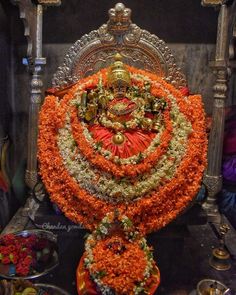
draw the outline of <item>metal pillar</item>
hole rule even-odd
[[[220,10],[218,19],[218,23],[216,47],[215,61],[212,64],[213,71],[216,73],[216,81],[213,89],[214,91],[214,97],[212,119],[212,125],[210,133],[208,151],[208,164],[203,181],[207,189],[208,194],[206,202],[202,205],[206,209],[208,216],[210,222],[220,223],[220,217],[217,204],[217,195],[222,188],[222,178],[221,171],[224,130],[225,114],[225,103],[227,96],[228,72],[228,55],[229,43],[228,38],[229,12],[229,8],[227,4],[228,1],[223,1],[203,0],[202,5],[209,5],[213,6],[220,5]]]
[[[23,63],[28,66],[31,80],[31,88],[29,109],[28,130],[28,138],[27,167],[25,180],[28,187],[32,190],[38,181],[37,162],[37,148],[38,126],[38,120],[39,112],[42,100],[42,87],[43,89],[42,73],[43,67],[46,63],[46,59],[42,55],[42,38],[43,16],[43,9],[45,6],[60,5],[61,1],[59,0],[40,0],[36,1],[26,0],[12,0],[14,4],[18,5],[20,9],[20,17],[24,20],[25,30],[25,35],[28,41],[27,57],[23,59]]]

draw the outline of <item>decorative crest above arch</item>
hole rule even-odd
[[[118,52],[124,57],[124,62],[135,67],[140,68],[155,73],[160,76],[168,82],[179,88],[186,86],[186,80],[184,75],[176,65],[175,60],[170,50],[164,41],[147,31],[143,30],[131,21],[131,10],[127,8],[122,3],[118,3],[108,11],[109,17],[108,23],[103,25],[97,30],[92,31],[85,35],[71,47],[65,57],[64,62],[58,69],[53,78],[52,85],[57,88],[61,88],[75,82],[81,78],[96,72],[100,69],[105,67],[112,63],[114,54]]]

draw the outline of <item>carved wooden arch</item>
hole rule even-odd
[[[62,66],[59,67],[53,78],[52,83],[54,87],[61,88],[93,73],[97,72],[98,70],[107,66],[113,62],[114,54],[118,52],[124,57],[124,62],[130,65],[155,73],[164,78],[167,82],[172,83],[176,88],[186,87],[186,80],[184,75],[176,65],[175,60],[170,50],[167,46],[165,42],[149,32],[140,28],[131,22],[131,10],[127,8],[121,3],[117,3],[114,8],[109,10],[109,21],[98,29],[86,34],[71,47],[66,55]]]

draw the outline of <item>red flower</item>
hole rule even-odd
[[[2,263],[5,264],[9,264],[11,261],[9,256],[4,256],[2,259]]]
[[[0,238],[0,243],[3,244],[8,245],[12,243],[14,243],[15,238],[14,234],[7,234]]]
[[[46,240],[42,239],[41,240],[35,235],[27,237],[15,236],[11,234],[5,236],[1,238],[0,243],[1,243],[0,248],[0,259],[3,264],[8,264],[13,263],[16,267],[16,271],[18,275],[25,275],[29,274],[31,267],[35,261],[36,254],[33,250],[33,248],[37,242],[42,240],[44,244]]]

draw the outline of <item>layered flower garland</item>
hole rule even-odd
[[[172,86],[155,75],[130,67],[129,68],[133,85],[141,88],[145,82],[151,83],[151,95],[166,102],[167,106],[160,116],[160,129],[151,138],[150,144],[143,152],[124,158],[118,157],[95,140],[90,129],[91,124],[86,123],[79,117],[77,106],[80,106],[82,93],[88,89],[94,89],[102,78],[104,87],[106,87],[107,75],[107,69],[102,70],[96,74],[80,81],[69,90],[60,101],[56,95],[51,95],[46,98],[40,114],[39,139],[38,143],[39,151],[40,172],[44,183],[53,201],[57,203],[64,213],[75,222],[82,222],[86,228],[93,230],[101,219],[109,212],[117,208],[131,219],[141,232],[145,234],[162,227],[169,222],[187,206],[197,193],[206,163],[206,142],[204,113],[200,96],[194,95],[187,98]],[[138,126],[134,132],[143,132]]]
[[[95,282],[98,293],[107,294],[141,294],[145,293],[150,294],[149,291],[153,286],[156,288],[160,282],[160,278],[157,274],[157,269],[154,262],[151,249],[147,246],[146,239],[141,237],[134,227],[130,219],[125,216],[121,216],[115,212],[107,214],[103,219],[97,228],[87,239],[85,245],[85,253],[83,257],[83,263],[91,278]],[[83,293],[81,289],[81,272],[79,272],[78,284],[79,294]]]

